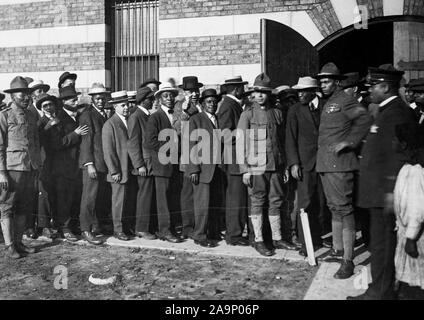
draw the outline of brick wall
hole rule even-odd
[[[11,30],[33,28],[53,27],[79,25],[96,24],[100,24],[105,23],[105,0],[57,0],[53,1],[49,1],[35,2],[1,6],[0,23],[1,30]]]
[[[180,38],[166,39],[162,39],[160,43],[160,66],[175,67],[180,65],[189,66],[197,65],[201,66],[206,65],[221,65],[260,63],[260,38],[259,34],[243,34],[239,35],[218,36],[204,37],[188,37],[183,40]]]
[[[404,14],[407,15],[419,15],[424,16],[424,5],[423,0],[404,0]]]

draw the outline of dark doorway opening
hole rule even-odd
[[[389,63],[393,64],[393,51],[394,45],[393,26],[393,22],[389,21],[371,25],[368,26],[368,29],[355,29],[335,39],[320,49],[319,50],[319,61],[321,66],[330,61],[334,62],[340,69],[343,73],[356,71],[361,73],[361,75],[366,75],[368,66],[378,66],[385,63]]]

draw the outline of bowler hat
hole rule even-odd
[[[136,97],[137,91],[127,91],[128,101],[129,102],[133,103],[136,102]]]
[[[365,79],[359,76],[361,75],[357,72],[353,72],[344,74],[346,77],[345,79],[340,82],[340,87],[342,87],[342,89],[345,89],[353,87],[362,85],[365,81]]]
[[[368,69],[367,82],[372,85],[383,82],[392,82],[399,83],[402,78],[404,71],[402,71],[395,69],[393,65],[389,64],[384,64],[382,65],[381,65],[377,68],[373,67],[369,67]]]
[[[216,97],[219,102],[221,99],[221,95],[219,95],[215,89],[205,89],[201,94],[199,101],[201,103],[208,97]]]
[[[255,78],[253,86],[253,90],[256,91],[261,91],[272,92],[271,84],[271,80],[265,73],[261,73]]]
[[[418,78],[420,79],[416,79],[413,81],[411,80],[409,88],[410,91],[417,92],[424,92],[424,78]]]
[[[24,78],[20,76],[16,76],[11,82],[10,85],[10,89],[5,89],[4,91],[5,93],[24,92],[31,92],[31,90],[32,89],[28,88],[28,83]]]
[[[204,86],[203,85],[203,84],[199,82],[198,83],[198,78],[195,76],[187,76],[182,78],[183,82],[181,86],[180,84],[178,87],[183,89],[184,90],[198,89]]]
[[[59,99],[64,100],[72,98],[77,96],[81,94],[81,92],[77,92],[73,86],[65,86],[67,87],[59,88]]]
[[[164,84],[163,82],[159,88],[159,90],[154,93],[155,98],[156,97],[162,93],[165,92],[172,92],[176,95],[180,94],[179,93],[179,90],[171,85],[171,83],[165,82]]]
[[[52,101],[55,105],[56,107],[57,103],[57,98],[55,96],[51,95],[48,94],[43,92],[44,93],[41,93],[36,103],[37,108],[40,109],[43,102],[48,101]]]
[[[324,65],[321,69],[320,73],[313,77],[317,79],[326,78],[332,78],[337,80],[341,80],[347,78],[343,75],[342,75],[338,67],[332,62],[329,62],[325,64]]]
[[[136,103],[139,104],[148,98],[149,98],[154,96],[154,92],[148,87],[142,87],[144,88],[140,88],[137,90],[136,99]]]
[[[112,92],[111,95],[112,100],[109,100],[109,103],[114,104],[126,101],[127,103],[128,99],[127,91],[118,91],[116,92]]]
[[[314,78],[308,76],[306,77],[301,77],[298,79],[298,83],[292,87],[292,89],[299,90],[313,89],[317,89],[319,87],[318,84],[317,80]]]
[[[91,88],[89,90],[88,95],[104,94],[108,94],[110,93],[102,83],[94,82],[96,83],[93,83]]]
[[[43,84],[45,83],[41,80],[34,80],[33,82],[29,83],[28,87],[34,91],[38,89],[42,89],[43,92],[46,92],[50,90],[50,86],[47,84]]]
[[[141,88],[146,86],[151,83],[157,84],[158,86],[162,83],[154,78],[149,78],[144,81],[144,82],[140,84],[139,88]]]
[[[67,79],[71,79],[76,80],[77,78],[77,74],[68,72],[67,70],[66,72],[65,72],[59,77],[58,88],[60,88],[62,83]]]

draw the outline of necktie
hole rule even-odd
[[[215,115],[211,115],[211,120],[215,128],[218,128],[217,121]]]
[[[168,112],[169,114],[173,114],[174,112],[174,110],[173,109],[169,109]]]
[[[107,115],[105,111],[103,110],[101,110],[101,115],[105,118],[107,118]]]

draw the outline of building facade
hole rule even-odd
[[[203,83],[213,86],[234,75],[241,75],[250,82],[262,70],[275,74],[275,85],[290,82],[302,73],[311,72],[330,59],[340,64],[342,71],[365,70],[365,64],[392,63],[407,72],[407,78],[424,77],[424,2],[420,0],[191,0],[131,0],[127,1],[99,0],[0,0],[0,91],[8,87],[11,79],[18,74],[40,79],[57,89],[58,76],[65,70],[78,73],[77,88],[85,92],[97,80],[114,89],[135,89],[142,80],[148,77],[155,76],[163,80],[173,77],[179,83],[184,75],[197,75]],[[307,60],[312,62],[308,69],[302,68]]]

